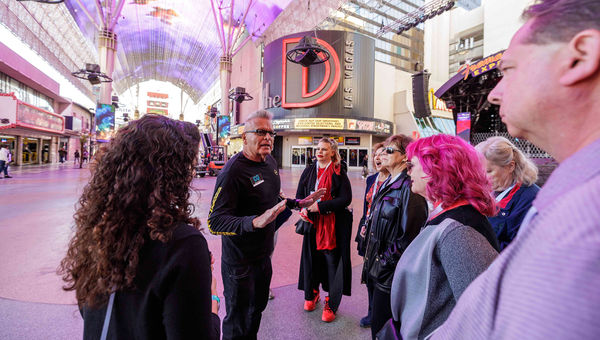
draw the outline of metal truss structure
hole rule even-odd
[[[1,23],[10,30],[51,65],[85,95],[92,99],[92,87],[88,82],[75,79],[71,76],[71,72],[81,68],[85,63],[94,62],[98,59],[96,50],[83,35],[64,4],[52,5],[33,2],[19,2],[11,0],[0,0],[0,13]]]

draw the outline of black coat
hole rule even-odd
[[[340,264],[338,268],[339,278],[342,282],[336,282],[343,285],[342,294],[351,296],[351,271],[350,246],[352,227],[352,212],[347,209],[352,199],[352,192],[350,182],[347,176],[345,167],[342,166],[340,175],[332,174],[332,200],[318,202],[319,212],[326,213],[334,212],[336,217],[335,229],[337,249],[340,253]],[[304,235],[303,240],[298,289],[307,291],[311,290],[311,277],[321,283],[324,290],[329,291],[329,284],[327,276],[327,267],[324,256],[316,250],[316,231],[313,227],[310,234]],[[306,168],[300,178],[296,198],[301,199],[306,197],[314,190],[317,177],[317,161],[311,166]],[[309,218],[314,222],[317,213],[309,213]]]
[[[367,236],[367,244],[361,281],[366,282],[367,278],[373,280],[375,287],[384,292],[389,293],[396,265],[401,255],[426,223],[428,215],[428,207],[426,201],[422,196],[412,193],[410,177],[404,171],[395,181],[380,189],[375,197],[371,206],[371,214],[369,218],[369,232]]]

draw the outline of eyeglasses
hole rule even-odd
[[[398,149],[396,149],[392,147],[387,147],[383,149],[384,152],[388,154],[393,154],[394,152],[398,152],[403,153],[403,151]]]
[[[406,168],[409,173],[413,168],[414,166],[414,164],[409,161],[406,161]]]
[[[263,137],[267,135],[268,133],[271,137],[275,137],[277,132],[268,130],[261,129],[257,129],[255,130],[243,131],[246,133],[254,133],[259,136]]]

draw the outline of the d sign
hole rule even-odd
[[[334,94],[338,87],[340,80],[340,63],[338,55],[330,44],[316,37],[317,42],[330,53],[330,59],[324,63],[325,71],[320,85],[314,90],[309,92],[308,87],[309,67],[302,67],[301,75],[287,71],[288,62],[286,56],[288,49],[288,44],[297,44],[301,39],[301,37],[283,39],[282,44],[282,101],[281,106],[284,108],[304,108],[317,105],[327,100]],[[293,82],[298,82],[301,78],[301,85],[299,91],[297,86],[288,86]],[[300,93],[289,93],[295,89]]]

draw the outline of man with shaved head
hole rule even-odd
[[[263,109],[252,114],[246,121],[243,136],[243,150],[230,159],[218,176],[207,223],[211,234],[222,235],[222,265],[221,269],[227,314],[223,322],[223,339],[255,339],[260,325],[261,315],[267,304],[272,273],[270,256],[274,246],[275,219],[286,208],[297,208],[308,207],[324,194],[319,190],[303,200],[280,199],[280,180],[277,163],[271,155],[275,133],[272,126],[271,114]]]

